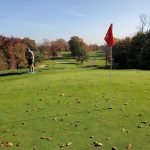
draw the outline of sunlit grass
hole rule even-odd
[[[138,150],[146,150],[150,149],[149,141],[150,137],[150,121],[149,123],[150,114],[149,110],[150,104],[149,98],[150,94],[150,76],[149,71],[131,70],[113,70],[112,75],[112,85],[110,89],[110,85],[109,70],[103,70],[98,68],[99,65],[106,64],[95,52],[96,57],[91,57],[89,61],[82,65],[69,58],[54,60],[48,60],[37,66],[35,74],[28,74],[25,70],[9,72],[0,77],[0,134],[0,142],[7,141],[13,143],[13,146],[8,149],[13,150],[29,150],[33,149],[42,150],[57,150],[61,149],[74,150],[91,150],[96,149],[111,150],[113,146],[120,150],[125,150],[128,145],[131,144],[131,149]],[[97,147],[92,143],[96,141],[103,144],[101,147]],[[108,109],[111,95],[112,109]],[[47,65],[47,67],[39,68],[41,65]]]

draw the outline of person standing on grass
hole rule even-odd
[[[35,72],[34,69],[34,61],[35,59],[33,51],[29,48],[27,48],[25,54],[26,58],[28,62],[29,69],[29,73],[34,73]]]

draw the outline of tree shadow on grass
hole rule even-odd
[[[110,66],[106,66],[94,65],[86,65],[88,66],[83,66],[83,68],[96,69],[110,69]]]
[[[77,64],[77,62],[56,62],[56,64]]]
[[[28,72],[24,71],[22,72],[4,72],[0,73],[0,76],[8,76],[19,75],[26,74]]]
[[[85,66],[82,66],[82,68],[93,69],[97,69],[110,70],[110,65],[106,66],[101,65],[103,66],[97,65],[89,65]],[[122,68],[112,67],[113,70],[136,70],[134,69],[139,70],[143,70],[145,69],[132,68]],[[145,70],[145,71],[146,71],[147,70]],[[149,70],[148,69],[148,71],[149,71]]]

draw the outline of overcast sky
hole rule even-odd
[[[113,23],[114,29],[114,37],[120,38],[133,35],[137,30],[137,26],[141,25],[140,24],[139,17],[142,14],[150,15],[150,0],[0,0],[0,34],[7,36],[13,36],[22,38],[25,37],[29,37],[39,42],[46,38],[50,40],[54,40],[58,38],[62,38],[66,40],[69,40],[71,36],[76,35],[83,38],[85,42],[95,44],[93,43],[101,44],[105,43],[103,39],[108,28],[111,22]]]

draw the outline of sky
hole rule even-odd
[[[113,31],[114,37],[119,38],[123,38],[127,36],[131,36],[137,32],[137,28],[140,24],[140,20],[139,17],[141,14],[150,15],[150,0],[0,0],[0,35],[8,36],[12,36],[21,38],[28,37],[35,40],[37,43],[43,41],[43,39],[54,40],[62,38],[68,41],[72,36],[78,36],[84,39],[85,42],[89,44],[104,44],[104,37],[110,24],[113,23]]]

